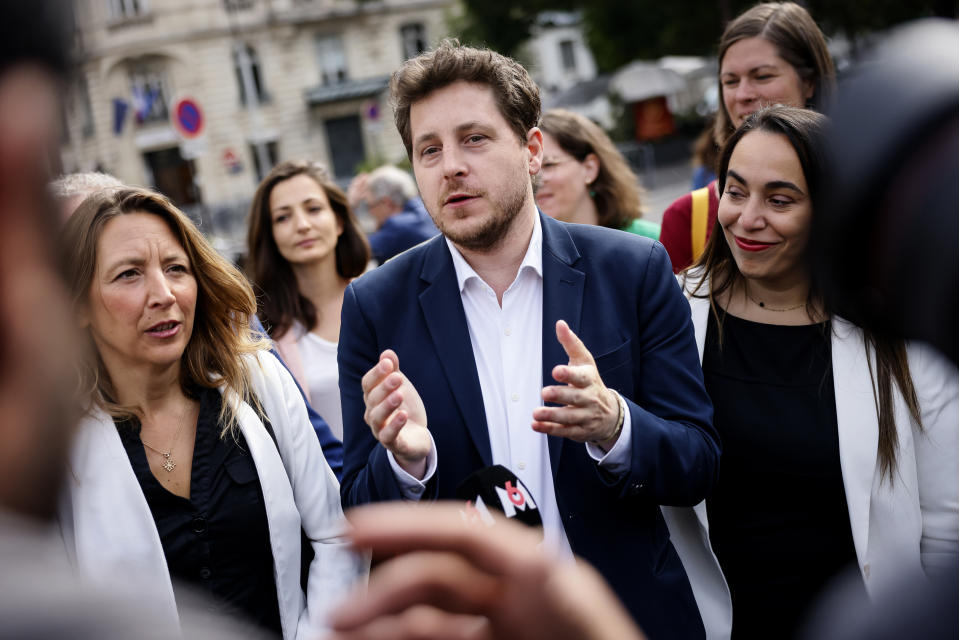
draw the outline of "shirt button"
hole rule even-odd
[[[865,563],[863,566],[863,573],[865,578],[868,579],[870,576],[870,567],[869,563]]]
[[[207,567],[203,567],[200,571],[200,577],[205,580],[209,579],[212,575],[212,571]]]
[[[510,327],[506,327],[504,331],[504,333],[506,336],[510,336],[511,334],[511,329]]]
[[[201,534],[205,532],[207,528],[207,524],[205,518],[201,516],[197,516],[192,520],[193,530],[195,534]]]
[[[518,394],[515,394],[515,393],[511,395],[511,401],[514,402],[518,402],[519,398]]]
[[[526,463],[521,461],[517,463],[517,467],[521,470],[524,470],[526,467]]]

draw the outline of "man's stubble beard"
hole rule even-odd
[[[527,205],[531,196],[530,191],[525,183],[521,183],[516,189],[507,192],[502,199],[492,199],[486,193],[482,196],[488,199],[493,208],[493,215],[488,218],[481,227],[465,232],[460,232],[452,228],[439,216],[430,215],[443,235],[459,247],[479,253],[489,253],[495,251],[504,241],[517,218]]]

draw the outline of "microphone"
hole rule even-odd
[[[494,465],[489,467],[482,468],[468,476],[456,489],[456,498],[466,500],[466,512],[463,516],[470,519],[478,519],[489,525],[494,524],[489,509],[495,509],[509,518],[534,527],[542,527],[542,518],[530,491],[514,473],[502,465]]]

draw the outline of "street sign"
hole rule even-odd
[[[182,137],[189,139],[195,138],[202,133],[204,124],[204,117],[197,102],[190,98],[182,98],[174,102],[173,109],[173,116],[172,120],[175,128]]]
[[[242,164],[233,149],[227,148],[222,155],[222,161],[227,172],[231,174],[237,174],[242,172],[243,168]]]

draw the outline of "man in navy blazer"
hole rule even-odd
[[[341,494],[346,507],[374,501],[454,499],[458,485],[472,472],[495,463],[507,466],[529,487],[543,516],[545,544],[561,555],[577,554],[597,567],[650,638],[699,638],[705,632],[681,562],[671,544],[659,505],[695,505],[706,497],[718,472],[719,443],[711,424],[712,410],[703,382],[687,304],[675,280],[664,247],[645,238],[604,228],[564,224],[537,213],[531,179],[540,169],[543,153],[538,90],[522,66],[501,55],[444,42],[437,49],[407,62],[391,79],[397,126],[409,152],[421,195],[442,234],[355,280],[345,292],[338,354],[346,452]]]
[[[405,171],[391,165],[384,165],[372,171],[366,179],[365,188],[365,202],[366,208],[379,225],[378,229],[368,236],[372,255],[377,264],[382,264],[394,256],[440,233],[425,208],[416,188],[413,178]]]

